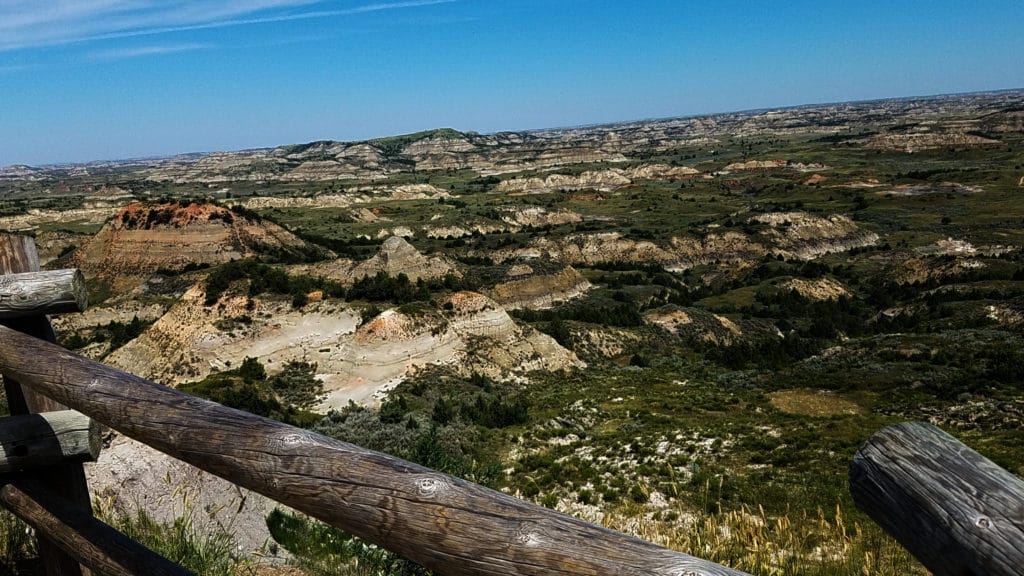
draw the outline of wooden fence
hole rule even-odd
[[[93,518],[81,462],[97,455],[97,427],[81,414],[174,457],[317,518],[445,575],[591,575],[738,576],[745,573],[624,535],[403,460],[191,396],[79,356],[55,345],[46,312],[84,309],[81,275],[74,272],[40,273],[33,243],[18,236],[0,236],[0,273],[11,274],[0,279],[0,365],[13,416],[0,424],[0,473],[0,503],[36,529],[48,576],[81,575],[89,569],[108,575],[182,575],[188,573]],[[1024,561],[1024,489],[1021,482],[949,437],[927,426],[911,425],[883,430],[857,454],[850,471],[854,499],[938,575],[1017,574]]]
[[[372,542],[444,575],[592,575],[739,576],[745,573],[600,527],[484,487],[403,460],[191,396],[74,354],[54,344],[45,312],[68,309],[68,295],[77,291],[69,285],[48,288],[51,298],[37,292],[39,275],[24,274],[0,284],[0,308],[4,308],[4,292],[37,302],[35,308],[22,305],[17,320],[4,320],[9,327],[0,326],[0,370],[11,394],[12,413],[40,412],[33,404],[15,409],[21,388],[26,398],[46,399],[46,411],[71,408],[135,440]],[[31,468],[9,476],[0,492],[0,502],[39,531],[45,557],[61,559],[47,567],[47,575],[82,574],[78,564],[105,574],[186,574],[92,517],[81,465],[84,449],[51,450],[50,464],[59,459],[59,467]],[[32,261],[32,243],[11,237],[0,251],[0,272],[28,272],[33,265],[6,266],[8,261]],[[78,274],[63,274],[64,283],[81,282]],[[68,499],[69,494],[84,494],[85,499]],[[69,444],[91,444],[86,439]]]

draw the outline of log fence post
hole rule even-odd
[[[850,470],[850,489],[855,503],[902,544],[927,568],[937,576],[1018,576],[1024,571],[1024,482],[936,427],[925,423],[903,423],[887,427],[870,438],[854,456]]]
[[[91,500],[82,464],[78,462],[65,462],[49,468],[26,473],[26,478],[44,488],[61,495],[83,514],[92,515]],[[0,274],[17,274],[40,271],[38,254],[34,239],[28,236],[9,234],[0,234]],[[4,372],[4,386],[11,415],[59,411],[67,408],[63,405],[34,391],[23,389],[15,378]],[[47,537],[39,537],[39,550],[47,576],[86,576],[88,571],[82,569],[78,562]],[[48,318],[42,313],[2,321],[4,325],[29,335],[54,343],[56,338]]]

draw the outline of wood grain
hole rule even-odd
[[[855,502],[937,576],[1018,576],[1024,568],[1024,482],[936,427],[925,423],[905,423],[888,427],[873,436],[854,456],[850,471],[850,488]]]
[[[15,416],[0,419],[0,473],[5,474],[17,471],[55,465],[68,461],[78,462],[95,461],[102,449],[100,425],[77,411],[67,411]]]
[[[18,318],[27,316],[85,311],[87,304],[87,291],[84,277],[78,269],[59,270],[0,275],[0,319]]]
[[[62,348],[0,327],[0,367],[24,384],[79,410],[118,431],[170,455],[348,531],[446,575],[608,575],[739,576],[741,572],[630,537],[409,462],[191,396],[73,354]]]
[[[82,464],[73,462],[55,466],[44,473],[32,473],[31,478],[40,485],[66,497],[84,513],[91,514],[91,500]],[[34,239],[30,237],[10,234],[0,234],[0,274],[12,274],[38,272],[40,268],[38,254]],[[11,415],[60,411],[67,407],[43,395],[23,389],[14,377],[4,372],[4,387]],[[38,542],[39,550],[47,576],[88,576],[74,559],[45,537],[41,537]],[[3,324],[21,332],[51,342],[57,341],[49,320],[43,313],[20,318],[3,320]]]
[[[191,572],[143,547],[111,527],[78,509],[70,503],[37,486],[21,481],[14,481],[0,487],[0,503],[39,532],[46,534],[48,538],[77,561],[106,576],[191,576]]]

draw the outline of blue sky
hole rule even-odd
[[[0,0],[0,165],[83,161],[272,146],[321,139],[355,140],[441,127],[484,132],[561,126],[823,102],[1024,87],[1024,0],[859,0],[762,2],[731,0],[335,0]]]

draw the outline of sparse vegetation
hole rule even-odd
[[[230,262],[216,268],[208,274],[204,282],[206,296],[205,301],[207,306],[215,304],[224,292],[228,290],[233,282],[248,280],[248,287],[246,292],[250,297],[266,293],[292,296],[295,307],[300,308],[306,303],[304,299],[309,292],[320,291],[330,297],[341,298],[345,296],[345,289],[339,283],[303,275],[291,275],[282,268],[265,264],[251,260],[239,260]]]
[[[178,386],[181,391],[198,396],[235,408],[298,426],[309,426],[321,417],[309,411],[321,398],[323,391],[322,383],[315,378],[316,365],[295,361],[287,363],[282,371],[268,378],[264,367],[256,359],[247,358],[238,369],[214,373],[200,381]]]

